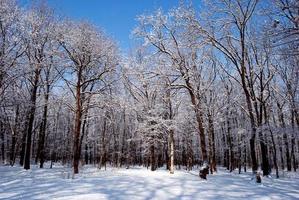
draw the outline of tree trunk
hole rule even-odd
[[[281,168],[283,171],[285,167],[284,164],[284,158],[283,154],[282,141],[281,143],[282,139],[280,136],[278,139],[280,141],[278,145],[279,145],[280,156]]]
[[[289,151],[289,144],[288,140],[287,133],[284,133],[283,136],[283,138],[285,146],[286,159],[287,165],[287,170],[290,171],[291,171],[291,157]]]
[[[293,170],[296,172],[297,167],[295,153],[295,148],[294,150],[295,146],[295,137],[293,134],[291,141],[291,155],[293,163]]]
[[[104,119],[103,130],[101,142],[102,143],[101,145],[102,149],[101,147],[101,153],[99,166],[100,170],[101,168],[104,164],[106,161],[106,143],[105,139],[106,135],[106,116]]]
[[[2,122],[0,122],[0,127],[1,143],[1,154],[3,165],[5,162],[5,131],[4,126]]]
[[[152,145],[150,147],[150,157],[151,171],[155,171],[156,170],[155,155],[155,147],[156,146]]]
[[[256,155],[255,145],[256,133],[256,128],[255,121],[253,113],[252,106],[250,98],[249,93],[246,92],[247,96],[246,94],[247,105],[249,112],[250,116],[251,128],[250,148],[250,152],[252,164],[252,169],[253,173],[257,173],[256,172],[258,168],[257,160]]]
[[[31,148],[32,132],[35,114],[36,106],[36,102],[38,85],[40,73],[40,69],[38,66],[35,70],[34,80],[33,85],[31,91],[30,106],[28,119],[27,136],[26,140],[25,157],[24,169],[28,170],[29,168],[30,170],[30,164]]]
[[[242,24],[241,27],[239,34],[240,32],[240,36],[241,56],[240,68],[239,72],[241,79],[242,86],[245,96],[248,111],[250,120],[251,128],[250,148],[251,159],[252,163],[252,170],[254,174],[255,174],[258,168],[258,163],[257,163],[255,146],[256,132],[256,122],[254,117],[252,104],[251,97],[250,93],[248,89],[248,85],[246,83],[246,77],[248,76],[245,63],[246,61],[246,54],[245,36],[246,38],[245,32],[246,24]]]
[[[172,130],[170,130],[170,174],[173,174],[174,172],[174,131]]]
[[[126,145],[126,136],[127,138],[126,129],[126,110],[124,107],[123,114],[123,132],[122,137],[120,151],[121,151],[120,153],[119,160],[118,164],[119,162],[119,167],[121,167],[122,166],[124,161],[127,156],[126,155],[125,149]],[[121,134],[120,135],[121,137]]]
[[[208,160],[207,152],[206,148],[205,135],[204,131],[202,115],[198,104],[196,102],[196,98],[192,90],[189,90],[189,94],[191,98],[191,100],[196,116],[197,126],[198,124],[199,135],[201,148],[202,160],[203,162],[207,162]]]
[[[233,139],[231,135],[231,128],[233,127],[231,127],[229,111],[228,110],[226,114],[227,122],[227,140],[229,148],[229,154],[228,152],[229,157],[228,162],[229,160],[228,164],[228,168],[230,171],[231,173],[235,168],[235,164],[234,166],[235,161],[233,147],[233,141],[232,141]]]
[[[210,171],[212,175],[214,170],[215,172],[216,170],[216,157],[215,150],[216,152],[215,143],[215,139],[214,126],[213,122],[212,115],[209,114],[208,117],[208,125],[209,137],[209,141],[210,157]]]
[[[86,107],[86,109],[84,114],[82,128],[82,132],[79,143],[79,149],[78,151],[80,152],[79,157],[80,160],[81,156],[82,143],[85,135],[87,138],[88,124],[87,120],[89,108],[90,98],[87,100]],[[91,88],[90,86],[89,92],[92,92],[94,85],[94,83],[92,83]],[[83,98],[82,96],[81,98]],[[83,92],[84,94],[84,91]]]
[[[196,117],[197,124],[199,133],[200,142],[202,158],[202,161],[208,163],[208,159],[206,146],[205,137],[205,133],[203,123],[203,119],[200,106],[200,101],[199,99],[197,103],[195,92],[194,94],[194,90],[190,82],[189,78],[183,70],[181,69],[180,71],[182,75],[182,77],[184,77],[185,82],[188,89],[188,91],[191,101]]]
[[[78,174],[79,172],[79,168],[78,170],[79,165],[80,155],[79,149],[80,141],[81,123],[82,115],[82,110],[81,91],[81,82],[82,70],[80,66],[78,72],[77,76],[76,93],[76,103],[75,122],[74,135],[73,154],[73,162],[74,174]]]
[[[44,153],[45,139],[47,126],[47,122],[48,106],[49,95],[50,89],[50,85],[48,84],[47,83],[45,96],[44,98],[45,104],[43,110],[43,117],[42,121],[41,130],[39,136],[39,141],[38,145],[37,158],[36,160],[40,159],[40,168],[43,168],[44,163],[45,159],[45,151]],[[47,82],[49,81],[47,80],[46,80]],[[47,78],[48,80],[48,75]]]
[[[225,124],[224,123],[221,129],[222,133],[222,140],[224,144],[223,151],[223,166],[227,168],[227,170],[229,170],[229,166],[228,162],[229,158],[229,154],[227,145],[227,141],[225,127],[224,128]]]
[[[85,154],[84,157],[86,166],[87,165],[89,160],[89,156],[88,151],[89,149],[86,141],[85,148]]]
[[[27,128],[26,128],[28,125],[28,120],[26,117],[25,128],[24,130],[23,130],[21,142],[21,148],[20,155],[20,159],[19,163],[21,167],[22,166],[24,165],[25,152],[26,144],[26,138],[27,134],[26,132]]]
[[[16,137],[15,132],[12,136],[11,150],[10,153],[10,165],[13,166],[15,162],[15,151],[16,141]]]
[[[244,172],[247,172],[247,148],[245,144],[244,151]]]
[[[287,170],[290,171],[291,171],[291,157],[289,151],[289,144],[287,134],[285,129],[283,133],[283,139],[285,147],[286,162],[287,166]],[[281,125],[283,129],[287,128],[286,127],[284,119],[284,115],[282,109],[284,107],[277,102],[278,113],[278,117]]]
[[[264,140],[265,140],[265,137],[260,138],[261,141],[260,142],[261,149],[262,163],[263,176],[266,176],[270,174],[270,168],[267,153],[268,155],[268,151],[266,143]]]
[[[272,130],[270,129],[271,138],[273,147],[273,159],[274,165],[276,172],[276,178],[279,178],[279,173],[277,161],[277,154],[276,147],[273,134]]]

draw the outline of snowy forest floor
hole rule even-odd
[[[107,168],[107,170],[100,170],[95,167],[86,166],[81,169],[80,174],[72,178],[71,169],[58,165],[50,169],[48,168],[40,169],[36,166],[32,166],[32,169],[27,171],[19,167],[0,166],[0,199],[23,199],[27,200],[32,199],[81,199],[88,200],[111,199],[178,199],[267,199],[299,199],[299,173],[284,173],[280,179],[262,177],[263,184],[257,184],[251,180],[252,176],[249,172],[240,174],[236,172],[230,173],[224,169],[220,168],[216,174],[208,175],[208,181],[202,180],[198,177],[198,169],[190,172],[182,170],[175,171],[175,174],[171,175],[166,170],[160,169],[153,172],[144,168],[135,167],[128,169],[123,169]]]

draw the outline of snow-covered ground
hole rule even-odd
[[[73,179],[69,169],[61,166],[56,166],[52,169],[39,169],[33,166],[33,169],[26,171],[19,167],[0,166],[0,199],[22,199],[26,200],[35,199],[58,199],[62,200],[77,199],[89,200],[110,199],[128,199],[132,200],[139,199],[157,199],[161,200],[168,199],[265,199],[277,199],[281,200],[292,199],[299,199],[299,178],[297,175],[290,177],[284,177],[279,179],[271,178],[263,178],[263,184],[257,184],[251,181],[251,174],[244,174],[230,173],[222,169],[217,173],[213,175],[209,175],[207,181],[201,180],[197,175],[197,171],[188,172],[183,170],[175,171],[175,174],[171,175],[165,170],[160,170],[153,172],[144,168],[118,169],[109,168],[105,171],[92,167],[85,167],[81,169],[80,174]]]

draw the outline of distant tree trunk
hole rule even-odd
[[[273,159],[274,165],[276,172],[276,178],[279,178],[279,171],[277,161],[277,150],[275,142],[273,133],[271,129],[271,127],[269,121],[269,117],[267,113],[267,111],[266,104],[263,104],[264,114],[265,122],[268,126],[270,133],[272,143],[273,151]],[[269,168],[269,172],[271,170],[270,166]]]
[[[285,149],[286,160],[287,168],[288,171],[291,171],[291,157],[289,151],[289,144],[287,134],[285,129],[283,133],[283,138]],[[277,103],[278,113],[278,117],[280,124],[284,130],[286,127],[284,117],[283,110],[282,112],[283,107],[278,101]],[[283,161],[282,164],[283,166]]]
[[[28,120],[26,117],[25,121],[25,130],[24,128],[22,135],[21,144],[20,159],[19,163],[22,167],[24,164],[25,153],[26,143],[26,139],[27,131],[26,133],[27,128],[26,127],[28,127]]]
[[[293,132],[291,138],[292,136],[291,141],[291,156],[293,164],[293,170],[296,172],[297,167],[295,153],[295,134],[294,136],[295,128],[295,122],[296,120],[298,127],[299,125],[297,119],[298,119],[297,115],[295,111],[297,110],[293,109],[291,113],[291,121]]]
[[[281,169],[284,170],[285,169],[284,162],[283,150],[281,140],[283,139],[280,137],[277,139],[280,141],[279,144],[280,158],[281,165]]]
[[[222,133],[222,140],[224,144],[223,149],[223,166],[227,168],[228,171],[229,169],[229,154],[227,144],[228,143],[227,140],[225,126],[225,124],[223,124],[221,129]]]
[[[14,134],[12,137],[11,149],[10,154],[10,164],[12,167],[15,163],[16,155],[16,137]]]
[[[87,129],[88,124],[87,126],[87,120],[88,110],[86,110],[84,116],[82,127],[82,131],[81,131],[82,133],[80,138],[79,147],[80,156],[79,160],[81,158],[82,144],[84,139],[84,135],[85,137],[88,130]]]
[[[127,135],[126,132],[126,111],[124,107],[123,114],[123,131],[121,143],[120,152],[119,160],[118,163],[120,168],[123,164],[124,160],[125,157],[126,159],[126,157],[125,153],[126,154],[125,150],[126,142],[125,144]],[[121,134],[120,135],[121,137]],[[140,153],[141,155],[141,152]]]
[[[234,166],[235,160],[234,156],[233,143],[231,133],[231,128],[232,130],[230,119],[230,115],[228,110],[227,109],[226,116],[227,122],[226,120],[227,126],[227,140],[229,148],[229,152],[228,155],[229,153],[228,166],[230,167],[228,167],[231,173],[235,168],[235,164]]]
[[[290,171],[291,171],[291,157],[289,151],[289,144],[288,140],[287,133],[284,132],[283,134],[283,138],[285,146],[286,160],[287,166],[287,170]]]
[[[248,171],[247,170],[247,148],[245,144],[244,151],[244,172]]]
[[[15,124],[13,128],[12,139],[10,150],[10,165],[13,166],[15,162],[15,155],[16,139],[16,134],[18,121],[19,111],[19,106],[17,106],[16,111],[16,115]]]
[[[173,174],[174,172],[174,131],[172,130],[170,130],[170,173]]]
[[[174,143],[175,145],[174,136],[174,131],[172,128],[169,132],[169,138],[167,152],[167,163],[168,169],[170,172],[170,174],[174,174]],[[168,107],[168,118],[169,120],[173,120],[174,115],[173,110],[171,99],[171,95],[170,84],[171,86],[170,82],[167,82],[166,87],[167,89],[165,95],[166,104]],[[169,151],[169,155],[168,153]]]
[[[214,170],[215,172],[216,170],[216,157],[215,150],[216,152],[215,143],[215,139],[214,126],[212,116],[211,114],[208,114],[208,124],[209,140],[210,156],[210,171],[212,175]]]
[[[277,161],[277,154],[276,145],[274,139],[273,133],[271,129],[270,130],[271,137],[273,148],[273,159],[274,165],[276,172],[276,178],[279,178],[279,173]]]
[[[291,142],[292,144],[291,149],[291,153],[293,164],[293,169],[296,173],[297,166],[295,154],[295,137],[293,134]]]
[[[119,156],[118,147],[119,141],[117,140],[118,136],[117,138],[118,132],[117,134],[114,127],[112,128],[113,130],[112,129],[113,141],[113,163],[114,167],[117,167],[118,165],[118,154]],[[137,162],[133,163],[136,164],[136,163]],[[136,155],[135,158],[136,160]]]
[[[166,168],[169,172],[170,170],[170,163],[171,165],[170,160],[170,136],[169,136],[167,144],[164,148],[165,161],[166,165]]]
[[[85,154],[84,157],[86,166],[87,165],[89,161],[89,153],[88,155],[89,148],[87,143],[86,141],[85,148]]]
[[[242,154],[241,147],[240,143],[241,145],[241,140],[239,140],[238,151],[239,156],[238,157],[238,164],[239,174],[241,174],[242,162]]]
[[[52,144],[53,142],[53,147],[51,148],[50,155],[50,168],[52,168],[53,164],[54,161],[55,163],[57,159],[56,140],[58,133],[59,119],[61,107],[59,107],[57,112],[56,115],[54,122],[54,124],[52,132],[54,135],[53,134],[53,139]]]
[[[36,162],[39,158],[40,160],[40,168],[43,168],[44,163],[45,159],[45,151],[44,153],[45,140],[47,125],[47,124],[48,104],[50,88],[50,86],[51,85],[47,84],[44,99],[45,102],[43,110],[43,116],[40,133],[39,136],[38,149],[37,151]],[[49,78],[49,75],[47,75],[46,78],[47,79]],[[46,80],[48,84],[49,80],[48,80]]]
[[[26,142],[25,157],[24,169],[28,170],[29,168],[30,170],[30,162],[31,150],[32,134],[34,119],[35,115],[36,105],[37,92],[40,74],[40,68],[41,67],[37,66],[34,72],[34,76],[32,88],[31,90],[30,107],[28,115],[28,122]]]
[[[155,154],[155,147],[156,146],[152,145],[150,147],[150,157],[151,171],[155,171],[156,169]]]
[[[101,141],[102,145],[101,143],[101,153],[99,166],[100,170],[101,168],[106,162],[106,140],[105,142],[106,134],[106,116],[104,119],[103,129]]]
[[[3,165],[5,162],[5,135],[4,122],[3,124],[0,120],[0,127],[1,143],[1,154]]]

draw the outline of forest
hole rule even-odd
[[[44,168],[47,162],[50,168],[58,163],[72,169],[73,175],[79,174],[84,166],[94,166],[99,169],[114,168],[130,169],[140,165],[153,172],[165,167],[171,175],[181,170],[197,170],[197,178],[208,179],[218,172],[218,168],[241,174],[250,171],[258,182],[261,177],[271,176],[278,178],[286,172],[297,172],[299,164],[299,0],[237,0],[181,1],[168,10],[159,9],[137,16],[135,28],[130,32],[134,45],[126,53],[119,47],[119,43],[101,27],[87,21],[63,17],[44,1],[33,1],[26,8],[14,0],[0,0],[0,161],[3,166],[20,166],[28,171],[34,167]]]

